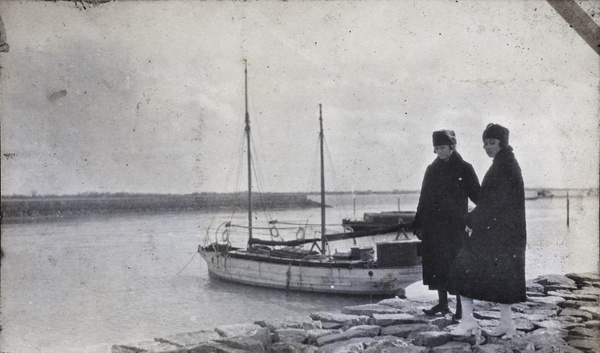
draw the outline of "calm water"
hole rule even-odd
[[[2,226],[2,246],[6,254],[1,267],[2,325],[0,344],[2,352],[110,352],[111,344],[140,341],[175,333],[209,329],[221,324],[248,323],[257,319],[302,315],[318,310],[338,311],[343,306],[366,303],[370,298],[353,298],[322,295],[290,293],[228,284],[209,279],[205,265],[196,253],[197,245],[204,241],[206,225],[218,226],[220,219],[209,215],[187,213],[152,216],[131,216]],[[598,198],[571,198],[570,205],[571,214],[570,227],[566,227],[566,200],[562,198],[527,201],[528,233],[527,277],[533,278],[541,274],[592,271],[598,270]],[[363,212],[415,208],[416,195],[372,195],[356,197],[356,207],[351,196],[327,201],[335,207],[328,209],[328,224],[339,223],[342,217],[362,217]],[[280,220],[293,219],[298,213],[315,224],[320,216],[319,210],[275,212],[272,216]],[[234,238],[232,242],[244,244],[244,238]]]

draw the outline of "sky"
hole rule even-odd
[[[419,190],[426,167],[434,160],[431,133],[442,128],[456,131],[458,152],[473,165],[481,181],[491,162],[482,149],[481,135],[488,122],[498,123],[510,129],[510,143],[521,166],[526,188],[598,188],[599,175],[599,57],[546,1],[405,1],[257,2],[137,1],[94,5],[71,2],[0,1],[0,12],[10,50],[0,54],[1,179],[1,195],[56,195],[98,192],[161,193],[225,192],[245,190],[244,121],[244,60],[248,68],[248,111],[251,122],[256,189],[267,192],[289,191],[302,192],[318,190],[318,153],[319,107],[321,103],[326,147],[327,189],[332,191],[387,190]],[[599,5],[584,1],[581,6],[600,13]]]

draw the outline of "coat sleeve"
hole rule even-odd
[[[486,183],[485,188],[485,197],[482,190],[482,196],[478,203],[468,217],[467,223],[471,229],[489,229],[494,228],[497,224],[501,215],[506,214],[516,207],[519,199],[517,194],[519,189],[519,175],[515,175],[516,170],[509,165],[502,164],[495,167],[489,174],[489,179]]]
[[[425,211],[426,195],[428,191],[428,185],[431,183],[429,182],[431,171],[431,166],[428,166],[425,172],[421,187],[418,205],[414,220],[412,225],[413,229],[422,228],[423,224],[423,220]]]
[[[467,178],[466,183],[466,187],[467,195],[472,202],[477,205],[479,199],[480,189],[481,189],[479,180],[472,166],[473,165],[469,165],[466,172]]]

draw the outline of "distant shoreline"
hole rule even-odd
[[[105,194],[32,197],[3,197],[1,201],[2,215],[2,223],[23,223],[45,221],[102,215],[145,214],[160,214],[178,212],[206,212],[245,209],[247,202],[247,195],[243,193],[218,194],[213,192],[202,194],[178,195],[143,194]],[[292,193],[268,193],[254,195],[253,206],[257,209],[287,209],[320,207],[320,203],[310,200],[308,194]]]
[[[40,222],[103,215],[144,214],[160,214],[178,212],[209,212],[229,210],[246,210],[247,198],[247,192],[238,193],[197,193],[184,195],[162,194],[130,194],[126,193],[104,194],[95,193],[75,195],[21,196],[3,196],[1,200],[2,223],[19,223]],[[319,193],[256,193],[253,197],[253,207],[257,209],[270,209],[274,210],[312,208],[320,207],[320,203],[309,198]],[[526,199],[532,199],[558,197],[566,197],[568,192],[569,197],[598,196],[598,189],[526,189]],[[341,195],[418,194],[419,191],[403,191],[396,190],[386,192],[378,191],[330,192],[329,195]]]

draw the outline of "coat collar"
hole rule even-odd
[[[447,162],[441,159],[436,157],[436,158],[432,164],[436,166],[448,165],[461,163],[463,160],[462,156],[455,150],[454,150]]]
[[[509,158],[512,156],[514,156],[513,149],[511,146],[508,146],[500,150],[494,158],[494,161]]]

